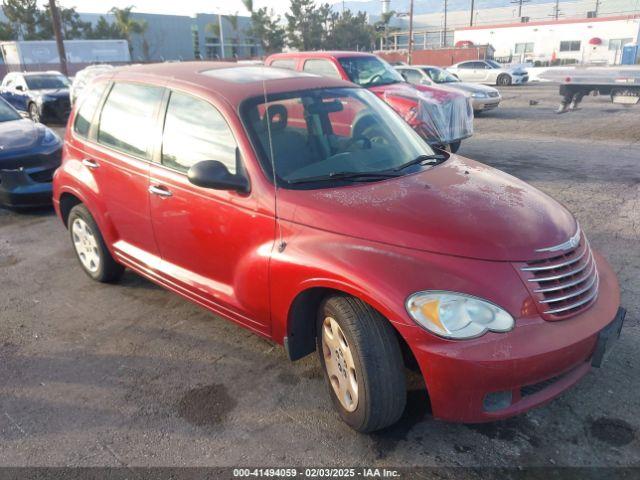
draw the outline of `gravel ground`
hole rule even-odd
[[[628,108],[613,105],[604,98],[586,98],[580,111],[559,116],[553,113],[558,101],[557,89],[546,84],[503,89],[504,101],[498,109],[477,118],[475,137],[463,143],[460,153],[512,173],[557,198],[574,212],[592,242],[611,262],[621,282],[623,303],[629,311],[621,339],[602,369],[591,371],[578,386],[548,405],[507,421],[477,426],[449,424],[432,419],[423,389],[410,391],[406,413],[398,425],[382,433],[361,436],[348,429],[332,410],[315,356],[290,364],[282,349],[128,272],[120,285],[107,286],[94,283],[79,270],[65,229],[50,210],[23,212],[0,211],[0,466],[320,466],[441,466],[640,465],[640,308],[640,106]]]

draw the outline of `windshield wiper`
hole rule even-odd
[[[308,183],[335,180],[351,180],[355,181],[362,180],[377,180],[390,178],[394,178],[400,176],[399,174],[388,171],[389,172],[333,172],[325,175],[289,180],[285,181],[290,184]]]
[[[420,155],[412,160],[405,163],[391,170],[395,172],[400,171],[410,166],[418,164],[422,165],[429,164],[436,164],[447,159],[449,157],[445,155],[433,154],[435,155]]]

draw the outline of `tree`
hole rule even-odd
[[[281,51],[285,44],[286,31],[280,24],[281,16],[276,16],[273,10],[269,11],[264,7],[256,11],[252,11],[251,16],[251,23],[246,33],[251,37],[257,39],[261,46],[263,51],[267,54]]]
[[[233,33],[232,42],[232,56],[236,56],[238,52],[238,48],[239,40],[238,34],[239,16],[237,11],[235,14],[230,14],[224,17],[229,23],[231,27]]]
[[[15,32],[12,25],[10,23],[6,22],[0,22],[0,41],[4,41],[13,40],[15,39]]]
[[[342,50],[351,50],[355,49],[362,50],[370,50],[375,43],[375,31],[373,27],[368,24],[366,13],[360,12],[354,15],[351,11],[347,9],[334,20],[332,27],[331,34],[327,41],[327,48]]]
[[[291,0],[290,7],[290,13],[285,14],[287,22],[286,32],[287,34],[287,42],[290,47],[300,50],[318,50],[324,48],[324,40],[328,33],[326,29],[327,25],[331,21],[330,17],[331,7],[327,4],[317,7],[314,0]]]
[[[392,18],[396,15],[396,11],[389,11],[381,14],[380,20],[375,23],[374,26],[378,39],[383,39],[385,48],[388,46],[388,35],[390,31],[395,31],[399,29],[396,27],[390,27],[390,22]]]
[[[133,35],[143,35],[148,27],[147,23],[144,21],[137,21],[133,19],[131,13],[134,6],[130,6],[122,9],[114,7],[109,11],[114,15],[116,25],[120,32],[123,38],[127,40],[129,44],[130,55],[133,57],[133,50],[132,41]]]
[[[74,8],[65,8],[59,5],[58,8],[63,35],[64,39],[76,39],[87,38],[90,34],[92,27],[90,22],[85,22],[81,20],[79,15]],[[42,39],[49,39],[54,37],[52,17],[49,5],[46,5],[44,10],[37,13],[36,18],[38,30],[38,36]]]
[[[94,27],[89,31],[87,33],[87,38],[94,39],[123,39],[123,35],[118,26],[115,22],[113,23],[108,22],[103,16],[100,16]]]
[[[38,35],[38,15],[39,11],[37,5],[37,0],[3,0],[2,7],[4,13],[17,39],[28,40],[41,39]]]

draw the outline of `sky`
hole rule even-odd
[[[76,7],[77,11],[85,13],[105,13],[113,7],[123,8],[132,5],[134,6],[134,11],[152,13],[183,15],[193,15],[197,13],[233,13],[238,12],[243,15],[248,14],[241,0],[60,0],[61,4],[66,7]],[[289,0],[254,0],[254,9],[265,7],[273,8],[277,13],[282,14],[288,9]]]

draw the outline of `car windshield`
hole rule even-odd
[[[492,60],[486,60],[486,63],[491,66],[491,68],[495,69],[499,69],[502,68],[502,65]]]
[[[19,120],[21,118],[17,111],[8,104],[3,100],[0,100],[0,122],[3,122]]]
[[[47,75],[29,75],[25,76],[25,80],[29,89],[32,90],[59,89],[68,88],[69,82],[67,78],[61,75],[49,74]]]
[[[400,73],[398,72],[386,62],[374,56],[360,56],[358,57],[349,57],[339,58],[338,60],[352,82],[366,88],[381,85],[386,85],[395,83],[404,82],[404,80]]]
[[[460,82],[460,80],[448,72],[442,69],[433,67],[427,67],[423,69],[432,80],[437,84],[448,83]]]
[[[327,88],[271,95],[266,103],[263,97],[247,100],[241,108],[244,123],[260,156],[263,170],[272,179],[275,166],[277,184],[285,188],[323,188],[355,182],[383,180],[419,170],[423,165],[437,163],[445,159],[434,154],[433,150],[386,104],[372,93],[364,89],[352,88]]]

